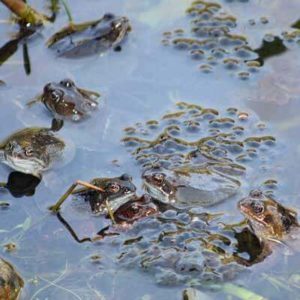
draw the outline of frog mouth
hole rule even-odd
[[[36,158],[26,159],[19,158],[17,157],[13,157],[8,155],[4,155],[3,162],[3,163],[16,170],[26,174],[31,174],[39,177],[41,172],[47,168],[46,164],[42,161]]]
[[[122,196],[110,199],[106,199],[108,200],[108,204],[110,209],[113,213],[118,210],[121,206],[130,201],[134,199],[136,196],[135,197],[135,192],[130,192]],[[100,205],[93,210],[93,214],[95,215],[102,214],[104,211],[105,213],[107,212],[107,208],[104,201],[100,204]]]

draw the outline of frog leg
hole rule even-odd
[[[98,101],[95,100],[101,96],[99,93],[93,91],[80,88],[77,88],[77,89],[82,96],[89,99],[92,102],[96,104],[98,104]]]
[[[231,224],[226,224],[222,222],[217,223],[222,226],[223,226],[223,230],[233,230],[237,227],[242,227],[248,224],[248,222],[246,218],[241,221],[242,222]]]
[[[26,104],[29,108],[30,107],[35,104],[42,101],[42,95],[39,95],[33,99]]]

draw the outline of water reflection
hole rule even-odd
[[[39,178],[30,174],[21,173],[21,172],[14,171],[9,174],[7,182],[5,186],[8,189],[12,196],[17,198],[25,196],[33,196],[35,192],[36,187],[38,186],[41,181],[41,178]]]

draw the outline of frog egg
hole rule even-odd
[[[188,215],[190,214],[184,213],[180,213],[180,215],[179,213],[177,217],[178,221],[179,221],[183,223],[188,224],[191,220],[190,216]]]
[[[224,58],[227,53],[225,49],[221,48],[215,48],[211,50],[212,56],[214,56],[216,58]]]
[[[185,35],[184,34],[184,30],[182,29],[177,29],[173,31],[174,33],[174,35],[179,36]]]
[[[256,124],[256,127],[260,130],[262,131],[266,129],[266,124],[264,123],[260,123]]]
[[[246,64],[248,68],[248,71],[252,73],[258,72],[260,67],[261,67],[261,64],[257,61],[253,60],[255,61],[248,61]]]
[[[246,59],[252,58],[256,58],[257,56],[257,54],[248,46],[243,45],[238,47],[237,48],[236,46],[234,50],[236,55],[241,58],[248,58]]]
[[[192,59],[199,60],[203,59],[205,56],[205,52],[199,49],[195,50],[190,51],[190,55]]]
[[[162,271],[155,275],[155,280],[157,284],[162,285],[171,286],[175,286],[180,284],[185,281],[185,277],[181,275],[179,275],[173,271],[165,270],[160,270]]]
[[[241,72],[239,72],[238,75],[239,79],[244,80],[248,80],[250,77],[250,73],[245,71]]]
[[[201,254],[202,253],[195,253],[197,252],[194,253],[186,254],[180,258],[178,262],[176,263],[175,270],[179,273],[202,273],[203,269],[203,258]]]
[[[270,179],[266,180],[263,184],[266,188],[272,189],[276,189],[278,186],[278,181],[274,179]]]
[[[204,230],[207,226],[205,222],[201,220],[198,219],[196,220],[195,221],[193,217],[190,227],[191,229],[200,230]]]
[[[236,115],[236,114],[238,110],[239,109],[231,107],[227,109],[226,112],[231,115]]]
[[[244,132],[244,128],[240,126],[237,126],[231,129],[234,131],[235,135],[239,135],[239,136],[243,134]]]
[[[223,63],[226,69],[233,70],[237,69],[239,66],[239,60],[231,58],[227,58],[229,59],[225,59],[224,58]]]
[[[173,44],[176,49],[181,50],[186,50],[190,48],[191,44],[191,42],[189,41],[184,40],[186,39],[176,39],[172,41]]]
[[[256,149],[247,149],[247,153],[250,158],[254,158],[258,157],[258,155]]]
[[[218,62],[215,57],[211,56],[207,58],[207,61],[210,65],[215,66],[219,63]]]
[[[210,50],[219,46],[217,41],[214,39],[208,39],[202,42],[204,43],[202,44],[203,48],[203,49],[207,50]]]
[[[245,112],[239,112],[238,114],[238,118],[240,121],[244,121],[248,120],[249,116],[249,114]]]
[[[172,34],[169,30],[168,32],[164,32],[163,35],[164,37],[169,39],[170,37],[171,39]]]
[[[174,210],[169,210],[165,211],[162,215],[162,217],[169,219],[176,219],[177,217],[177,212]]]
[[[211,73],[213,71],[213,67],[207,64],[204,64],[199,67],[199,68],[201,72],[206,73]]]

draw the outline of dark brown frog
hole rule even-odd
[[[91,209],[93,213],[100,213],[107,212],[107,209],[112,210],[108,212],[111,215],[115,211],[123,204],[127,202],[136,197],[135,193],[136,189],[135,185],[132,182],[132,178],[128,174],[124,174],[119,177],[109,178],[95,178],[89,183],[78,181],[70,187],[64,195],[58,200],[56,204],[49,209],[54,212],[57,212],[62,204],[67,198],[70,195],[77,195],[84,198],[85,200],[89,202]],[[84,187],[76,189],[77,185],[81,185]]]
[[[144,194],[144,195],[139,198],[138,198],[133,201],[129,201],[119,207],[114,213],[114,218],[117,224],[130,224],[142,218],[157,214],[159,211],[157,205],[153,202],[153,198],[149,195],[148,194]]]
[[[96,109],[98,105],[97,99],[100,95],[98,93],[77,87],[73,81],[69,79],[63,79],[59,83],[53,82],[46,84],[44,88],[43,94],[38,96],[37,98],[32,101],[28,103],[29,106],[33,104],[38,102],[42,102],[46,107],[53,115],[55,119],[70,120],[77,122],[90,115],[92,111]]]

